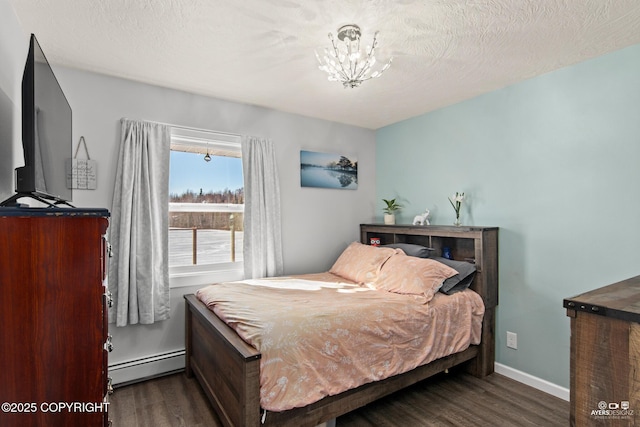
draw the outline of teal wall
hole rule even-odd
[[[497,314],[497,362],[565,387],[569,387],[569,321],[562,306],[562,299],[640,274],[640,44],[501,89],[449,107],[382,128],[377,131],[377,212],[382,216],[382,198],[398,197],[405,206],[398,222],[410,223],[414,215],[429,207],[433,224],[452,224],[455,215],[446,198],[458,190],[469,195],[463,206],[463,224],[500,226],[500,302]],[[518,333],[518,351],[506,348],[506,330]]]

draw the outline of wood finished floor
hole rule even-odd
[[[495,373],[482,380],[461,372],[438,375],[336,419],[338,427],[446,426],[481,427],[513,426],[521,427],[530,426],[551,427],[569,425],[569,403]],[[196,380],[179,373],[116,389],[111,397],[110,414],[114,427],[216,427],[222,426]]]

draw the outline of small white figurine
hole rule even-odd
[[[426,213],[419,215],[415,216],[413,221],[413,225],[430,225],[430,223],[428,219],[430,212],[427,208],[425,212]]]

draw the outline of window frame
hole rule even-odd
[[[241,136],[237,135],[199,129],[179,127],[171,127],[171,151],[183,151],[201,154],[208,153],[213,156],[224,156],[242,158],[241,151]],[[205,285],[214,282],[240,280],[244,278],[244,261],[218,263],[174,266],[169,266],[170,288]],[[221,204],[173,203],[169,202],[169,213],[174,212],[233,212],[244,213],[244,204]],[[242,246],[238,249],[242,252]]]

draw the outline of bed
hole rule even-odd
[[[385,245],[396,243],[426,246],[433,249],[432,257],[441,255],[445,249],[455,259],[469,261],[475,265],[475,275],[470,290],[458,292],[450,296],[437,292],[414,298],[426,300],[426,306],[437,306],[439,301],[452,301],[468,293],[473,294],[482,307],[483,316],[474,321],[480,324],[453,353],[436,357],[421,355],[403,366],[398,373],[378,377],[376,373],[345,390],[332,390],[330,395],[312,397],[311,402],[299,401],[289,406],[272,405],[261,391],[261,376],[267,373],[266,365],[277,359],[256,349],[261,347],[260,341],[248,344],[256,331],[245,327],[233,319],[233,303],[226,312],[223,304],[238,297],[230,297],[227,292],[245,292],[242,297],[249,301],[256,288],[269,287],[274,279],[267,279],[269,283],[246,283],[215,286],[213,294],[186,295],[186,374],[197,378],[223,423],[228,426],[314,426],[334,418],[454,366],[462,365],[476,376],[482,377],[493,372],[495,345],[493,337],[495,307],[497,303],[497,229],[484,227],[428,227],[361,225],[361,242],[368,243],[374,235],[375,241]],[[372,295],[383,293],[377,289],[371,292],[352,292],[370,279],[366,277],[336,277],[335,270],[344,252],[329,273],[284,278],[286,286],[317,285],[328,292],[336,291]],[[382,274],[380,269],[372,273],[365,268],[364,276]],[[406,295],[401,297],[394,293],[393,299],[402,300]],[[385,250],[405,253],[394,247]],[[392,265],[385,260],[383,270]],[[279,281],[275,288],[284,286]],[[390,256],[394,261],[402,258]],[[410,258],[407,254],[401,261]]]

